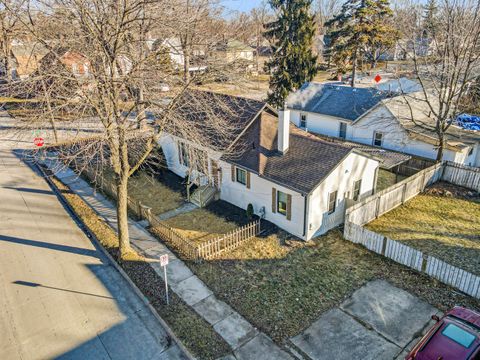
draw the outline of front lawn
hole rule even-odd
[[[280,231],[265,237],[256,237],[235,250],[224,254],[220,259],[200,262],[188,262],[191,268],[215,293],[218,297],[227,302],[252,323],[280,343],[297,334],[318,318],[324,312],[336,306],[367,282],[374,279],[385,279],[394,285],[405,289],[443,310],[460,303],[480,310],[480,302],[461,294],[446,286],[373,253],[362,247],[344,240],[339,230],[333,230],[326,235],[307,243],[289,238],[287,234]]]
[[[179,234],[196,243],[201,243],[218,237],[238,228],[246,224],[250,221],[247,217],[245,211],[222,200],[211,202],[206,208],[199,208],[186,213],[180,214],[163,222],[176,230]]]
[[[461,196],[455,196],[455,192],[468,193],[466,190],[452,185],[437,183],[425,193],[417,196],[403,205],[393,210],[370,223],[366,227],[373,231],[383,234],[388,237],[406,244],[470,272],[480,275],[480,202],[473,197],[469,199]],[[448,196],[438,195],[447,191]]]

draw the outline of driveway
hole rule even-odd
[[[301,334],[291,339],[292,343],[302,352],[312,360],[383,359],[403,359],[419,339],[432,324],[431,315],[439,313],[437,309],[405,291],[393,286],[384,280],[377,280],[368,283],[358,290],[338,308],[334,308],[323,315]]]
[[[185,359],[184,354],[143,302],[124,279],[78,227],[42,178],[14,155],[9,148],[16,142],[7,139],[0,144],[0,359],[44,359],[57,358],[80,359]],[[4,130],[0,130],[0,140]]]

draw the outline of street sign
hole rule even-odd
[[[379,83],[382,79],[382,77],[378,74],[377,74],[374,79],[376,83]]]
[[[168,285],[167,274],[167,273],[166,269],[169,262],[169,259],[168,254],[165,254],[160,256],[160,264],[164,269],[164,281],[165,285],[166,301],[167,305],[169,305]]]
[[[169,261],[168,254],[165,254],[160,256],[160,262],[161,266],[164,266],[168,265]]]
[[[41,137],[35,137],[33,141],[34,144],[38,147],[42,147],[44,144],[44,139]]]

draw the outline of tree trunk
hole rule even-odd
[[[439,143],[438,147],[436,160],[439,162],[442,161],[443,156],[444,148],[445,143],[443,135],[442,135],[440,136],[439,137]]]
[[[125,129],[119,129],[119,156],[120,168],[119,174],[117,174],[117,216],[118,226],[119,248],[119,256],[122,260],[126,255],[132,251],[130,245],[128,223],[128,213],[127,209],[128,199],[128,185],[129,171],[130,169],[128,161],[128,154],[127,145],[125,137]]]
[[[354,87],[355,85],[356,70],[357,64],[357,48],[355,48],[352,58],[352,72],[351,87]]]
[[[141,84],[138,90],[137,105],[138,127],[138,129],[143,129],[146,127],[147,123],[147,118],[145,109],[144,96],[144,86],[145,85]]]
[[[187,85],[189,83],[190,79],[190,71],[189,73],[190,65],[190,53],[187,46],[185,46],[184,50],[183,48],[184,60],[184,81]]]

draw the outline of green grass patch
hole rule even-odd
[[[456,197],[421,194],[401,206],[393,210],[370,223],[366,227],[371,230],[379,233],[429,254],[470,272],[480,275],[480,203]]]

